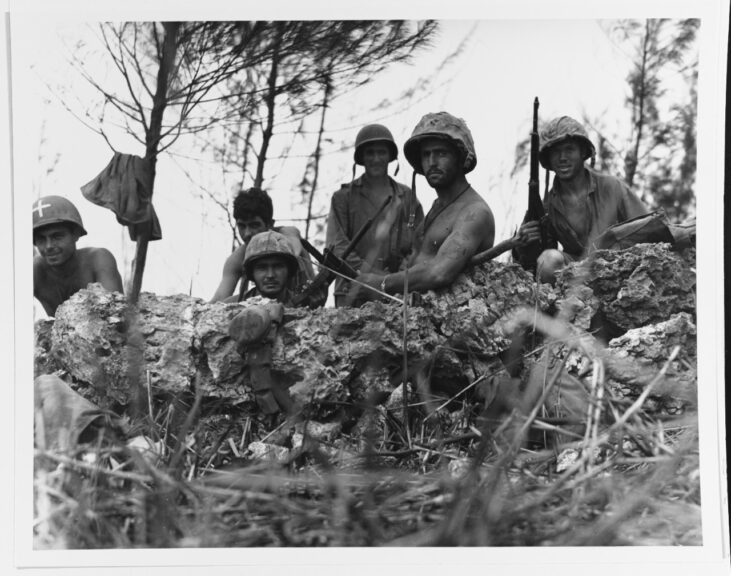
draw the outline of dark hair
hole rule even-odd
[[[233,215],[235,220],[244,219],[248,216],[260,216],[266,225],[271,225],[273,221],[273,209],[272,200],[266,192],[258,188],[253,187],[246,190],[241,190],[234,199]]]

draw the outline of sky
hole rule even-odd
[[[551,21],[468,19],[443,21],[432,47],[419,53],[410,64],[392,66],[365,85],[336,99],[328,113],[326,127],[333,142],[326,146],[314,212],[326,214],[331,193],[351,178],[352,144],[361,125],[377,121],[389,126],[400,148],[423,114],[444,110],[464,119],[472,132],[478,161],[468,180],[487,201],[496,217],[496,242],[509,237],[521,220],[527,203],[527,170],[511,177],[517,143],[529,135],[533,98],[539,96],[541,121],[559,115],[601,117],[608,131],[623,136],[629,133],[625,78],[631,62],[629,46],[618,46],[606,32],[614,22],[589,19]],[[100,96],[82,79],[70,61],[74,54],[85,57],[86,69],[100,82],[120,82],[101,52],[91,50],[98,36],[92,21],[60,21],[55,17],[11,18],[14,83],[31,113],[20,120],[24,148],[31,162],[29,186],[21,188],[23,199],[58,193],[75,202],[89,233],[78,246],[105,246],[116,256],[123,278],[129,278],[134,247],[111,213],[84,200],[79,188],[101,171],[113,155],[106,142],[66,108],[79,111],[98,106]],[[223,177],[198,137],[182,137],[168,155],[163,154],[158,162],[154,201],[165,238],[150,245],[142,290],[163,294],[186,293],[208,299],[214,292],[232,241],[225,213],[214,204],[201,198],[200,187],[231,197],[235,191],[232,180]],[[264,186],[275,201],[275,218],[281,224],[302,226],[306,211],[297,187],[304,169],[305,157],[314,149],[315,134],[294,143],[287,160],[273,159],[267,163]],[[463,43],[462,53],[434,77],[433,88],[405,104],[373,109],[385,97],[395,98],[406,88],[433,74],[441,62]],[[142,146],[108,123],[104,128],[116,150],[143,156]],[[416,178],[417,195],[427,211],[435,196],[422,177]],[[397,180],[410,185],[412,173],[401,152]],[[273,140],[273,157],[292,142],[282,133]],[[687,88],[676,85],[678,100],[687,97]],[[313,132],[320,117],[318,113],[309,120]]]
[[[317,17],[340,18],[387,14],[391,17],[431,16],[441,19],[469,16],[446,24],[434,51],[414,61],[413,67],[394,70],[339,103],[327,125],[346,142],[353,142],[359,124],[382,119],[367,104],[430,71],[480,20],[459,61],[446,73],[444,83],[400,114],[384,119],[401,146],[422,114],[443,109],[465,119],[474,136],[479,165],[468,179],[491,205],[497,221],[496,242],[507,237],[522,217],[526,202],[527,173],[509,178],[515,145],[529,133],[532,98],[540,96],[542,120],[558,114],[599,117],[619,135],[626,133],[624,111],[626,55],[608,40],[596,20],[654,15],[678,18],[702,15],[698,192],[698,262],[699,372],[700,419],[704,538],[703,548],[662,550],[663,574],[688,573],[686,562],[704,563],[703,574],[727,573],[727,560],[712,564],[728,546],[728,534],[706,528],[719,525],[718,511],[725,509],[718,473],[707,474],[710,465],[718,472],[722,436],[724,336],[721,320],[724,301],[717,267],[722,258],[722,204],[723,116],[728,0],[639,0],[534,2],[519,0],[475,3],[459,2],[373,0],[366,5],[313,0],[290,4],[285,14],[293,18]],[[99,173],[112,156],[107,144],[67,113],[45,86],[72,79],[71,71],[63,65],[64,47],[57,32],[81,34],[86,22],[104,19],[170,17],[170,9],[153,11],[150,2],[101,2],[26,0],[11,3],[9,27],[12,71],[3,70],[12,83],[12,107],[0,126],[11,138],[6,184],[13,196],[4,197],[4,215],[13,219],[2,231],[5,245],[13,247],[14,283],[3,283],[3,301],[11,304],[5,312],[14,357],[6,365],[7,381],[15,381],[5,404],[3,440],[14,455],[15,485],[1,491],[30,508],[28,475],[33,457],[27,443],[32,434],[31,398],[32,362],[31,218],[31,204],[38,194],[62,194],[77,203],[89,233],[79,244],[109,247],[127,277],[133,247],[111,213],[84,200],[78,188]],[[151,245],[143,289],[161,294],[188,293],[207,299],[215,290],[230,243],[230,231],[215,209],[196,197],[196,190],[171,159],[160,160],[155,200],[165,239]],[[561,574],[609,574],[648,557],[648,550],[586,550],[531,550],[531,558],[546,560],[542,568],[562,565]],[[14,543],[14,566],[128,563],[133,554],[102,551],[100,555],[37,557],[26,546],[30,529],[18,530],[15,523],[1,540]],[[280,163],[269,171],[267,186],[275,199],[278,218],[302,216],[293,184],[301,175],[301,166],[284,167]],[[350,153],[329,156],[323,177],[323,195],[350,177]],[[443,552],[394,550],[391,562],[425,563],[442,570]],[[158,565],[201,563],[200,551],[184,550],[157,560]],[[281,1],[246,5],[246,17],[272,17]],[[196,2],[188,13],[198,18],[210,17],[218,1]],[[487,562],[481,550],[460,550],[461,562],[476,566]],[[427,209],[434,197],[423,179],[416,181],[420,199]],[[184,151],[192,164],[205,166],[201,152],[193,146]],[[114,143],[123,152],[142,154],[121,136]],[[411,171],[403,161],[397,179],[410,184]],[[230,562],[235,551],[221,551],[212,562]],[[78,82],[71,91],[83,97],[87,90]],[[216,16],[232,17],[231,9],[219,7]],[[383,555],[372,554],[361,563],[382,561]],[[495,550],[490,558],[502,558],[511,551]],[[247,549],[247,563],[262,557]],[[277,557],[297,560],[281,549]],[[226,187],[212,178],[206,185]]]

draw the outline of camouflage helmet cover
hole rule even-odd
[[[354,156],[354,162],[359,165],[363,165],[363,148],[366,144],[378,142],[385,143],[389,150],[389,163],[398,157],[398,150],[392,134],[388,128],[380,124],[369,124],[360,129],[356,136]]]
[[[298,261],[293,248],[288,239],[282,234],[272,230],[268,230],[257,234],[251,238],[245,250],[244,265],[245,272],[248,277],[252,277],[252,268],[254,263],[259,260],[266,257],[279,257],[285,260],[290,272],[290,276],[294,274],[298,266]]]
[[[416,126],[411,136],[404,145],[404,155],[416,173],[423,175],[420,154],[420,142],[427,138],[434,138],[445,139],[456,146],[460,155],[464,172],[466,174],[473,170],[476,165],[476,155],[472,135],[464,120],[443,111],[435,113],[429,113],[423,116]]]
[[[544,168],[549,169],[549,153],[551,148],[555,145],[571,138],[576,139],[584,143],[584,154],[583,161],[595,155],[595,148],[583,126],[579,122],[568,116],[563,116],[550,120],[540,131],[539,161]]]
[[[74,225],[78,231],[80,237],[88,234],[84,228],[80,214],[74,204],[64,197],[53,195],[39,198],[33,205],[32,213],[33,217],[33,231],[52,224],[67,223]]]

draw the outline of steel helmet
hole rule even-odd
[[[78,228],[79,237],[88,234],[83,226],[82,220],[76,207],[66,198],[59,196],[52,195],[41,197],[33,204],[32,215],[33,213],[33,229],[34,231],[48,225],[63,223],[69,223],[74,225]]]
[[[596,153],[593,143],[591,142],[585,129],[579,122],[568,116],[563,116],[550,120],[540,131],[539,161],[544,168],[549,169],[549,154],[550,148],[559,143],[572,138],[579,140],[585,144],[584,160],[594,156]]]
[[[253,236],[246,247],[244,261],[244,269],[247,276],[252,278],[252,268],[254,263],[258,260],[265,257],[280,257],[285,260],[289,269],[290,276],[294,275],[298,267],[298,261],[293,248],[288,239],[282,234],[272,230],[268,230],[257,234]]]
[[[381,142],[387,145],[389,152],[389,163],[398,157],[398,150],[393,137],[389,129],[380,124],[369,124],[360,129],[356,137],[355,143],[354,162],[359,165],[363,165],[363,146],[369,143]]]
[[[473,139],[471,133],[463,119],[454,116],[446,112],[438,112],[425,114],[418,123],[411,136],[404,145],[404,154],[416,173],[423,174],[423,170],[421,166],[420,143],[423,139],[430,138],[446,139],[456,146],[460,155],[464,173],[468,173],[476,167],[476,156]]]

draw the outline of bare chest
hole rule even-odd
[[[34,291],[39,300],[55,306],[59,305],[81,289],[85,288],[91,283],[95,281],[93,272],[87,270],[83,270],[76,274],[69,277],[60,277],[48,272],[35,279]]]
[[[431,256],[437,253],[442,245],[459,224],[460,215],[462,214],[464,206],[460,203],[456,202],[446,206],[441,206],[436,201],[424,221],[421,238],[421,245],[420,254],[423,256]]]
[[[569,225],[580,235],[584,234],[588,231],[590,217],[588,199],[586,195],[563,198],[564,213]]]

